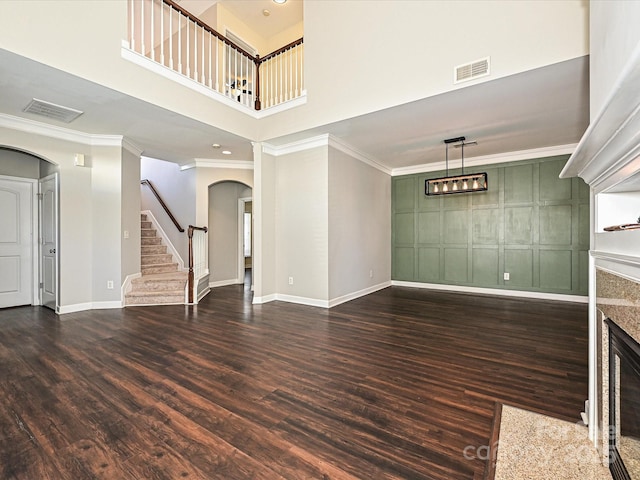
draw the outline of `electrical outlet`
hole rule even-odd
[[[289,277],[288,280],[289,285],[293,285],[294,283],[294,279],[293,277]]]
[[[510,273],[506,272],[503,275],[503,279],[507,281],[510,280]]]
[[[369,277],[372,278],[373,278],[373,270],[370,270],[369,273]]]
[[[108,280],[110,281],[107,281],[107,289],[114,289],[114,282],[112,280]]]
[[[128,230],[124,230],[123,235],[124,239],[128,239],[129,237],[129,232]]]

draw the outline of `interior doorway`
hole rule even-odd
[[[0,308],[28,305],[43,305],[57,311],[59,305],[58,200],[58,179],[57,166],[35,155],[12,148],[0,146],[0,209],[3,227],[0,231]]]
[[[251,240],[245,243],[245,231],[251,236],[251,226],[245,229],[245,212],[251,215],[251,211],[244,212],[251,206],[252,188],[242,182],[228,180],[215,183],[209,186],[209,272],[210,288],[228,285],[240,285],[245,284],[246,274],[250,272],[251,266],[253,245]]]
[[[239,247],[240,254],[238,259],[239,263],[238,268],[239,276],[242,275],[244,285],[246,289],[253,289],[252,273],[253,241],[253,224],[252,201],[251,197],[239,198],[238,211],[240,216],[238,223],[240,230],[238,236],[241,243]]]

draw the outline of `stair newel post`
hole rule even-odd
[[[188,263],[189,267],[188,272],[188,303],[191,304],[193,303],[193,293],[194,275],[194,271],[193,267],[194,263],[193,258],[193,233],[194,229],[193,226],[189,225],[188,230],[188,256],[189,258]]]
[[[260,89],[260,71],[261,61],[259,55],[256,55],[254,61],[256,67],[255,70],[254,88],[255,94],[255,110],[261,110]]]

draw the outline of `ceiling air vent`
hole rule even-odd
[[[466,64],[455,67],[454,74],[454,83],[459,83],[489,75],[490,71],[490,56],[482,59]]]
[[[71,108],[62,106],[34,98],[23,110],[25,112],[43,116],[52,119],[58,120],[69,124],[84,112]]]

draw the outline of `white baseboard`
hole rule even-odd
[[[329,308],[329,302],[326,300],[316,299],[307,297],[303,297],[281,294],[276,294],[276,300],[281,301],[292,303],[325,308]]]
[[[208,287],[207,287],[198,294],[197,298],[197,302],[198,302],[208,294],[212,290]]]
[[[280,301],[324,308],[331,308],[338,305],[388,287],[391,286],[391,282],[387,281],[346,295],[329,300],[325,300],[312,298],[281,294],[273,294],[262,297],[254,297],[253,303],[258,304],[267,303],[273,301]]]
[[[329,300],[328,304],[329,308],[333,307],[338,305],[355,299],[375,292],[388,287],[392,285],[391,281],[387,281],[380,284],[369,287],[356,292],[353,292],[349,294]]]
[[[57,313],[61,314],[74,313],[82,311],[101,309],[118,309],[123,308],[122,301],[105,301],[103,302],[91,302],[68,305],[61,306],[57,308]]]
[[[255,304],[262,304],[271,302],[277,300],[277,295],[275,294],[271,294],[266,296],[258,297],[254,296],[253,299],[252,303]]]
[[[239,283],[238,279],[233,278],[235,279],[230,279],[217,281],[209,282],[209,288],[213,288],[230,285],[236,285],[245,282],[241,281]]]
[[[417,282],[399,281],[393,280],[390,285],[395,286],[428,289],[444,291],[467,293],[485,294],[497,296],[518,297],[548,300],[565,301],[579,303],[588,303],[588,296],[559,294],[540,292],[488,288],[426,283]]]

